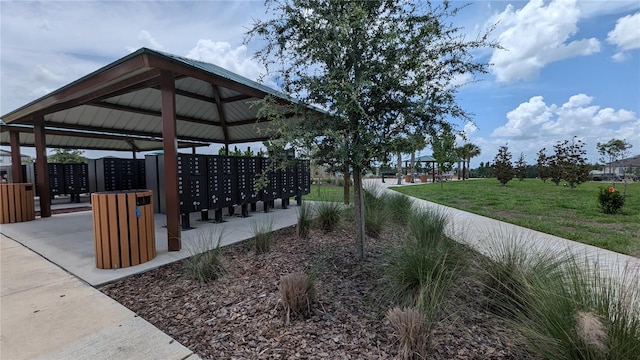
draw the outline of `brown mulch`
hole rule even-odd
[[[70,213],[85,211],[89,211],[92,210],[92,206],[82,206],[80,207],[61,208],[57,209],[51,209],[51,215]],[[35,211],[35,216],[40,216],[40,211]]]
[[[392,359],[398,357],[398,342],[384,314],[392,304],[383,297],[385,253],[397,240],[383,240],[367,239],[367,260],[360,260],[352,231],[344,228],[328,233],[312,230],[310,240],[299,240],[293,227],[275,232],[274,245],[269,253],[256,255],[248,241],[222,249],[228,273],[215,281],[202,285],[185,277],[182,262],[171,264],[103,286],[100,290],[124,305],[205,359]],[[487,311],[480,286],[470,271],[460,284],[461,291],[447,299],[448,314],[435,328],[431,359],[527,359],[536,357],[526,351],[518,334],[498,318]],[[316,300],[307,316],[293,317],[288,324],[278,291],[279,277],[294,272],[314,273]],[[398,238],[389,228],[382,234],[381,239]]]

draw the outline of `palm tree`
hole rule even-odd
[[[463,163],[463,179],[468,179],[468,171],[464,170],[470,170],[470,160],[474,157],[479,156],[481,152],[480,148],[476,145],[472,143],[465,143],[461,148],[461,154],[466,163],[466,167]]]

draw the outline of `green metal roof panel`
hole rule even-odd
[[[206,72],[212,75],[218,76],[258,90],[270,95],[274,96],[296,103],[296,100],[289,96],[283,93],[257,82],[232,72],[214,64],[175,55],[158,51],[142,48],[142,49],[146,50],[145,53],[155,54],[183,64]]]

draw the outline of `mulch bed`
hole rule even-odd
[[[249,241],[222,249],[229,272],[217,280],[202,285],[185,277],[182,262],[171,264],[103,286],[100,290],[130,309],[205,359],[392,359],[398,357],[398,342],[385,315],[392,304],[383,297],[385,252],[400,240],[397,232],[387,228],[380,239],[367,239],[367,258],[360,261],[352,230],[343,228],[327,233],[312,230],[309,240],[299,240],[293,227],[276,231],[274,244],[270,252],[256,256]],[[449,313],[437,326],[434,332],[432,359],[532,359],[537,358],[525,350],[519,335],[501,320],[487,311],[481,288],[471,272],[459,283],[462,290],[447,300]],[[315,273],[316,300],[307,316],[293,317],[288,324],[279,295],[278,286],[281,276],[295,272]]]
[[[51,215],[70,213],[85,211],[89,211],[92,210],[92,206],[84,206],[80,207],[75,207],[65,208],[55,209],[51,209]],[[35,211],[35,216],[40,216],[40,211]]]

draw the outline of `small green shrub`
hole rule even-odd
[[[302,205],[298,210],[298,214],[297,231],[299,239],[308,239],[310,233],[310,229],[313,218],[312,217],[312,212],[311,208],[309,204],[304,201]]]
[[[272,246],[273,238],[273,231],[274,225],[273,218],[270,217],[263,221],[259,222],[254,222],[252,226],[254,235],[254,245],[255,251],[257,255],[266,253],[270,251]]]
[[[389,196],[381,192],[375,193],[369,190],[364,190],[363,198],[364,200],[365,232],[369,236],[375,238],[379,237],[389,218],[390,214],[388,203]]]
[[[618,191],[613,187],[605,188],[601,186],[599,193],[598,200],[601,208],[605,214],[615,214],[623,207],[625,200],[624,196]]]
[[[223,232],[221,232],[216,236],[215,232],[209,233],[201,231],[200,236],[192,243],[185,248],[192,255],[183,261],[183,268],[186,276],[201,283],[206,283],[216,279],[223,275],[226,271],[220,248]]]
[[[389,310],[387,314],[387,319],[394,330],[399,341],[400,348],[399,355],[401,359],[426,359],[428,356],[431,337],[431,331],[422,313],[414,308],[404,308],[396,307]]]
[[[342,207],[340,203],[327,201],[322,201],[316,205],[316,216],[320,229],[326,232],[330,232],[334,230],[340,222],[343,215]]]
[[[297,315],[311,312],[310,311],[310,306],[313,300],[314,300],[315,292],[312,278],[303,273],[293,273],[281,277],[279,289],[281,298],[286,312],[286,320],[288,324],[289,322],[291,314]]]

